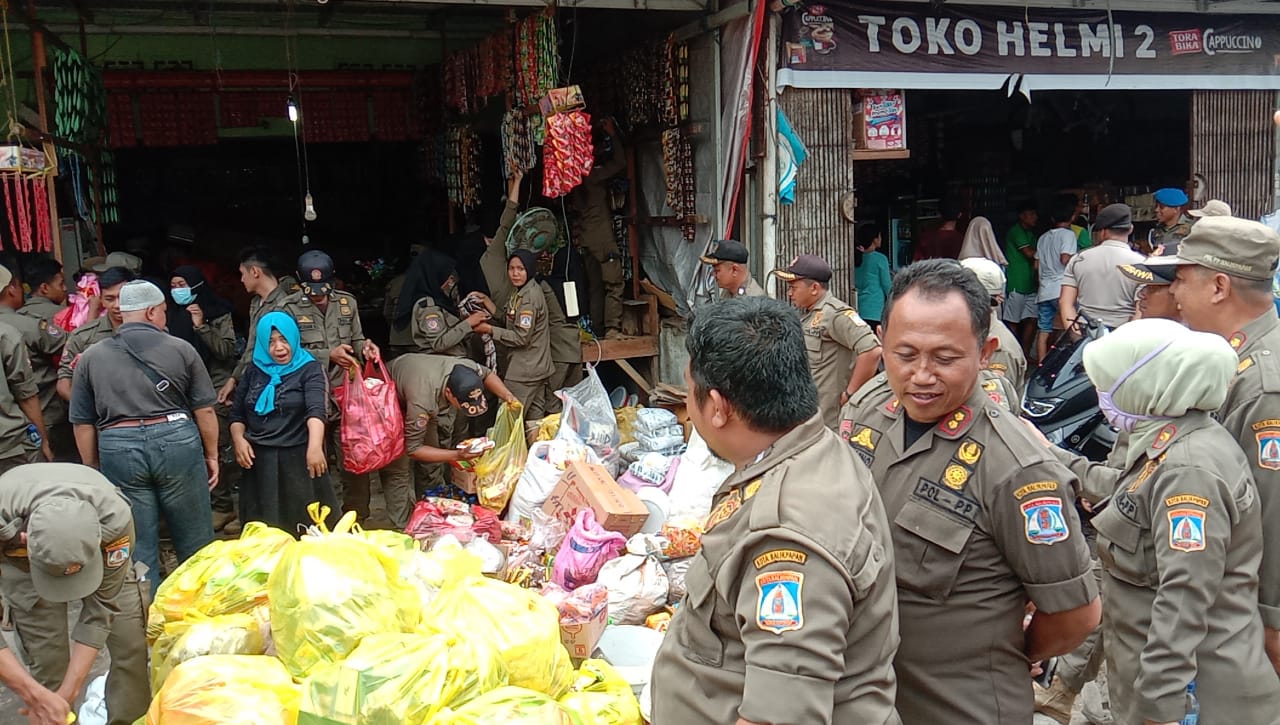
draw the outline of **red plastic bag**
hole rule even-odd
[[[374,377],[373,363],[367,363],[364,375],[354,367],[334,393],[341,412],[341,440],[344,469],[357,475],[381,469],[405,453],[403,414],[400,409],[395,384],[387,373],[384,363],[380,359],[377,364],[381,378]]]
[[[470,515],[458,514],[451,515],[431,500],[421,500],[416,503],[405,530],[406,534],[415,539],[422,540],[438,536],[451,535],[463,543],[467,543],[477,536],[485,537],[494,545],[500,544],[502,538],[501,523],[496,514],[490,510],[478,505],[470,506]]]

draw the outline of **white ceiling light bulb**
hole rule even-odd
[[[307,221],[316,221],[317,215],[314,206],[312,195],[308,192],[305,196],[305,200],[304,219]]]
[[[294,99],[290,97],[287,102],[287,111],[288,117],[291,122],[296,124],[299,119],[299,109]]]

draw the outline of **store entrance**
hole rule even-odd
[[[884,249],[895,269],[912,261],[920,232],[940,224],[943,206],[955,205],[960,212],[960,230],[976,215],[989,218],[1000,240],[1016,220],[1019,205],[1031,201],[1041,210],[1041,226],[1047,224],[1047,211],[1061,194],[1075,194],[1082,205],[1081,215],[1088,219],[1108,203],[1125,202],[1134,207],[1135,239],[1144,240],[1153,223],[1154,208],[1149,193],[1164,186],[1184,187],[1190,177],[1191,92],[1187,91],[1057,91],[1036,93],[1030,101],[1020,95],[1008,98],[1004,91],[906,91],[909,159],[854,161],[858,224],[873,223],[883,232]]]

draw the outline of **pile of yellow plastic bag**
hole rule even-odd
[[[146,717],[146,725],[216,725],[226,723],[252,723],[256,725],[296,725],[301,692],[278,660],[264,656],[230,655],[210,655],[191,660],[176,667],[152,701]]]
[[[164,633],[166,624],[182,620],[195,613],[211,616],[249,612],[266,603],[268,578],[285,548],[294,542],[294,536],[259,522],[249,522],[238,540],[217,540],[202,548],[180,566],[161,583],[149,612],[147,634],[149,643],[153,643]]]
[[[578,716],[566,710],[555,700],[542,693],[519,687],[509,686],[494,690],[454,710],[447,710],[428,722],[432,725],[595,725],[584,721]]]
[[[418,626],[421,603],[416,589],[401,578],[397,561],[383,548],[356,534],[326,533],[317,537],[308,536],[286,548],[268,582],[271,630],[278,657],[296,678],[304,678],[318,665],[342,661],[367,635],[412,631]],[[348,528],[351,520],[343,518]]]
[[[266,643],[263,633],[268,614],[264,605],[251,614],[239,613],[207,617],[197,612],[189,615],[187,619],[166,624],[163,632],[152,647],[150,660],[152,692],[159,691],[172,670],[183,662],[206,655],[261,655],[265,653]]]
[[[480,504],[500,514],[506,506],[524,469],[528,453],[528,447],[524,427],[523,408],[518,404],[503,403],[497,414],[494,427],[490,429],[488,437],[497,445],[475,460],[473,470],[476,476],[476,490]]]
[[[573,677],[569,654],[560,642],[559,615],[555,606],[534,592],[508,583],[478,576],[470,576],[448,584],[421,614],[424,629],[447,635],[489,638],[497,648],[507,666],[510,684],[558,697],[568,690]]]
[[[549,441],[555,438],[560,426],[560,413],[549,414],[542,418],[534,438],[534,442],[543,441]]]
[[[304,683],[299,725],[399,725],[403,723],[424,723],[446,707],[460,705],[507,683],[506,668],[494,647],[483,638],[420,634],[369,635],[342,663],[318,667]]]
[[[587,659],[582,664],[569,693],[560,698],[559,702],[568,711],[576,714],[591,725],[644,725],[639,703],[629,683],[604,660]]]

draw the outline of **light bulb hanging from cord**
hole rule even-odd
[[[317,217],[311,193],[308,191],[305,196],[304,220],[308,221],[315,221]]]
[[[292,123],[297,124],[299,117],[299,109],[295,100],[291,95],[287,101],[287,114],[289,119]]]

